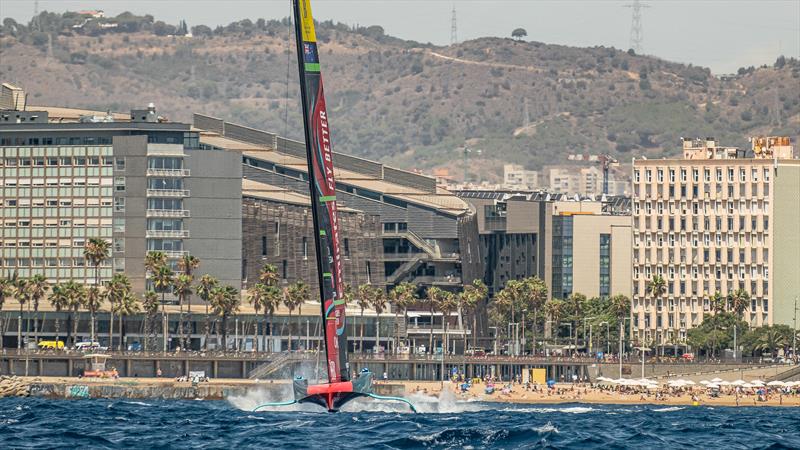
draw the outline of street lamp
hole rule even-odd
[[[587,351],[589,350],[589,346],[587,345],[586,338],[586,324],[588,320],[591,320],[596,318],[594,317],[587,317],[583,318],[583,331],[584,331],[583,335],[583,339],[584,347],[586,347]],[[577,334],[577,329],[576,332]]]
[[[522,353],[524,356],[526,348],[525,325],[525,315],[527,311],[527,309],[523,309],[522,314],[522,338],[521,342],[522,348]]]
[[[492,329],[494,330],[493,349],[493,355],[497,356],[497,343],[498,327],[494,326],[492,326],[487,328]]]
[[[645,356],[647,351],[650,351],[650,349],[646,347],[642,346],[640,347],[634,347],[639,350],[640,350],[642,358],[641,374],[641,378],[644,379],[645,377]]]

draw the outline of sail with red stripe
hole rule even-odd
[[[324,336],[326,347],[327,369],[330,384],[349,381],[349,367],[347,355],[347,336],[345,330],[345,313],[342,259],[339,236],[339,228],[329,119],[327,114],[313,18],[310,7],[310,0],[293,0],[297,45],[309,178],[309,185],[315,234],[315,240],[321,301]]]

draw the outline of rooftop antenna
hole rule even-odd
[[[457,19],[455,5],[453,4],[452,12],[451,17],[451,30],[450,45],[454,45],[458,43],[457,34]]]
[[[629,42],[629,48],[633,49],[638,54],[642,53],[643,32],[642,19],[642,15],[641,8],[649,8],[650,6],[638,0],[634,0],[632,4],[623,5],[623,7],[632,8],[632,17]]]

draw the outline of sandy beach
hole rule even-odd
[[[669,389],[660,389],[661,395],[656,396],[656,392],[632,393],[617,392],[612,389],[584,384],[576,384],[560,383],[550,390],[541,385],[533,389],[527,389],[522,385],[516,384],[512,386],[510,392],[504,393],[501,384],[497,384],[494,394],[485,394],[485,383],[473,384],[467,392],[461,392],[460,385],[452,382],[446,382],[443,387],[453,393],[459,399],[475,401],[532,404],[584,403],[589,404],[632,404],[678,406],[693,406],[693,393],[699,400],[699,405],[712,406],[777,406],[800,407],[800,394],[782,395],[775,391],[769,395],[767,401],[758,401],[756,394],[741,394],[738,399],[733,395],[722,393],[717,397],[711,397],[701,385],[690,392],[668,393]],[[68,385],[145,386],[155,386],[180,388],[193,386],[191,381],[177,381],[171,378],[135,378],[101,379],[65,377],[19,377],[29,383],[54,383]],[[420,381],[376,381],[376,385],[386,384],[403,386],[406,394],[420,393],[438,397],[442,389],[442,382]],[[212,379],[202,384],[213,386],[253,389],[266,386],[288,384],[289,380]]]

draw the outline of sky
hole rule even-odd
[[[632,0],[312,0],[314,16],[319,20],[332,20],[354,25],[381,25],[388,34],[401,38],[443,45],[450,43],[452,9],[456,10],[458,41],[487,36],[509,36],[513,29],[520,27],[527,31],[528,40],[574,46],[611,46],[621,49],[629,49],[632,20]],[[779,55],[800,57],[800,0],[648,0],[642,11],[643,53],[674,61],[709,67],[716,74],[731,73],[743,66],[772,64]],[[175,24],[183,18],[191,26],[202,24],[214,27],[246,18],[281,18],[289,15],[290,0],[39,0],[39,10],[62,12],[68,10],[101,9],[111,16],[127,10],[137,14],[152,14],[156,19]],[[10,17],[27,24],[33,14],[35,0],[0,0],[0,18]]]

